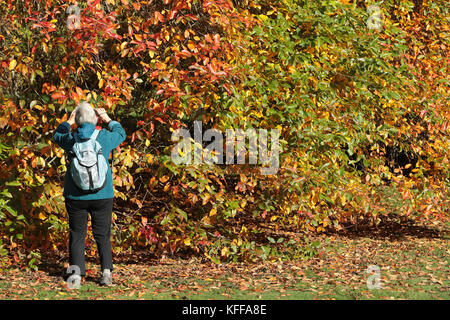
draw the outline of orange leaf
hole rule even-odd
[[[137,3],[133,2],[132,4],[135,10],[139,11],[141,7],[140,3]]]
[[[60,93],[55,93],[51,95],[51,98],[55,100],[65,98],[66,96]]]
[[[76,86],[76,90],[77,94],[80,98],[84,96],[83,90],[81,88],[77,87]]]

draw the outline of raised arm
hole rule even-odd
[[[111,119],[103,108],[98,108],[94,110],[101,119],[104,122],[108,124],[109,132],[106,133],[106,141],[105,141],[108,145],[108,149],[113,149],[120,145],[126,138],[126,133],[120,123]]]
[[[71,132],[70,131],[71,127],[75,122],[76,109],[74,109],[71,114],[68,120],[61,123],[57,128],[54,135],[53,140],[62,148],[67,151],[71,149],[74,140]]]

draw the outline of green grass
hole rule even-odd
[[[365,238],[350,239],[346,238],[337,238],[332,241],[332,246],[325,256],[304,261],[278,262],[251,265],[243,264],[229,264],[219,265],[201,263],[194,259],[190,261],[169,259],[157,261],[151,264],[115,264],[115,287],[102,287],[97,284],[98,266],[88,262],[89,278],[78,290],[69,290],[61,277],[50,275],[44,271],[27,271],[15,269],[0,271],[0,299],[149,299],[179,300],[212,299],[225,300],[242,299],[246,300],[263,299],[267,300],[288,299],[301,300],[310,299],[450,299],[450,268],[448,239],[431,239],[409,238],[402,241],[376,240]],[[366,269],[368,265],[376,265],[380,266],[381,289],[368,290]]]
[[[154,283],[145,282],[140,290],[133,290],[131,281],[112,287],[101,287],[95,283],[89,282],[83,285],[77,290],[66,290],[63,286],[50,290],[46,284],[35,285],[31,290],[25,289],[14,297],[21,299],[37,299],[41,300],[64,299],[120,299],[173,300],[186,299],[190,300],[201,299],[239,299],[250,300],[263,299],[267,300],[288,299],[298,300],[325,299],[351,300],[359,299],[449,299],[448,284],[446,289],[442,286],[434,284],[424,285],[423,281],[427,278],[421,277],[394,284],[387,289],[378,289],[370,290],[362,284],[359,288],[353,288],[345,285],[327,284],[320,284],[322,279],[317,277],[318,285],[314,285],[310,283],[299,281],[289,288],[285,289],[278,287],[272,289],[259,286],[251,286],[246,290],[241,290],[239,286],[229,282],[225,279],[215,281],[213,285],[207,281],[197,278],[186,279],[186,283],[196,283],[199,289],[177,291],[175,293],[168,289],[165,282]],[[0,292],[11,290],[11,284],[3,280],[0,284]],[[184,283],[179,279],[173,279],[179,283]],[[2,299],[8,299],[5,295],[1,294]],[[221,286],[216,286],[219,281]],[[118,293],[119,288],[123,293]]]

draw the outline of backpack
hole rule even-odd
[[[89,140],[81,141],[76,132],[73,133],[75,141],[71,151],[69,152],[70,166],[69,170],[72,178],[76,186],[84,193],[94,193],[102,189],[106,183],[106,177],[108,168],[108,164],[103,154],[101,145],[96,140],[100,130],[96,129],[93,133]]]

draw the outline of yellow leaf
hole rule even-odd
[[[36,175],[35,177],[38,182],[40,183],[44,183],[45,179],[44,177]]]
[[[216,215],[217,211],[217,209],[216,208],[212,208],[209,214],[209,216],[213,216]]]
[[[38,217],[40,218],[38,219],[45,220],[47,218],[45,214],[42,212],[40,212]]]
[[[10,63],[9,66],[9,70],[13,70],[16,66],[17,65],[17,61],[13,59]]]
[[[211,225],[211,223],[210,219],[206,216],[204,216],[201,220],[204,224],[209,225]]]
[[[100,87],[98,88],[102,88],[104,83],[104,81],[102,78],[99,82],[98,86]]]
[[[194,43],[190,41],[187,46],[188,46],[188,47],[192,52],[195,48],[195,47]]]
[[[228,252],[229,252],[228,247],[224,247],[223,249],[222,247],[221,254],[223,256],[227,256]]]
[[[209,193],[205,193],[207,194],[203,197],[202,205],[204,205],[208,202],[210,198],[210,194]],[[200,193],[202,191],[201,189]],[[204,189],[203,187],[202,189]]]

